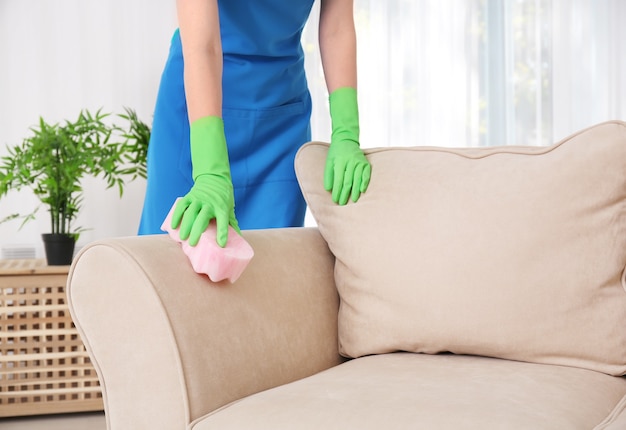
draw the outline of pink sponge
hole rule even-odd
[[[171,238],[182,245],[182,249],[189,259],[195,272],[205,274],[214,282],[218,282],[227,279],[232,283],[236,281],[243,272],[254,255],[253,249],[233,228],[229,226],[227,245],[222,249],[216,242],[216,224],[214,219],[202,234],[197,245],[193,247],[185,240],[181,240],[178,229],[171,229],[171,220],[175,205],[174,204],[162,225],[161,229],[169,234]]]

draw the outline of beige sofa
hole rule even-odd
[[[380,148],[366,151],[374,169],[370,187],[358,203],[340,207],[334,205],[320,183],[327,145],[313,142],[302,149],[295,162],[299,180],[319,227],[248,231],[243,233],[256,252],[252,261],[236,284],[216,283],[194,272],[179,245],[165,236],[117,238],[93,243],[83,249],[72,266],[67,290],[71,312],[101,379],[109,429],[441,429],[626,430],[626,296],[624,273],[626,258],[626,123],[610,122],[584,130],[548,148],[503,147],[474,149],[412,148]]]

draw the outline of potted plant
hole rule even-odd
[[[75,121],[50,124],[40,117],[38,126],[31,128],[32,135],[24,139],[22,143],[8,148],[8,155],[0,158],[0,198],[12,190],[17,191],[23,188],[30,188],[39,199],[42,204],[29,214],[13,213],[0,222],[22,217],[24,223],[33,219],[40,206],[46,206],[50,216],[51,232],[42,235],[48,265],[66,265],[71,263],[76,241],[83,228],[73,226],[73,222],[80,211],[83,197],[81,181],[85,176],[100,177],[106,180],[107,188],[116,186],[122,197],[125,181],[146,176],[146,159],[150,130],[146,124],[140,121],[133,110],[126,108],[125,113],[116,116],[126,122],[126,127],[108,123],[110,115],[99,110],[93,114],[86,110],[82,110]]]

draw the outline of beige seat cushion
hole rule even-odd
[[[359,358],[300,381],[260,393],[231,404],[199,420],[190,428],[194,430],[263,429],[281,430],[384,429],[492,430],[496,429],[517,430],[584,430],[612,428],[610,424],[618,419],[625,406],[626,380],[587,370],[568,367],[533,364],[481,357],[396,353]]]
[[[341,299],[339,318],[339,341],[342,354],[351,357],[400,351],[431,353],[446,351],[579,367],[617,375],[626,373],[626,292],[624,288],[624,269],[626,261],[626,123],[610,122],[587,129],[549,147],[504,147],[457,149],[426,147],[367,149],[373,176],[368,190],[355,205],[337,206],[322,186],[327,144],[310,142],[301,149],[296,160],[296,169],[303,192],[322,234],[336,258],[335,276]]]

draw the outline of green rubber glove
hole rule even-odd
[[[180,225],[180,238],[184,240],[188,239],[191,246],[196,246],[201,235],[207,228],[212,219],[216,219],[217,234],[216,241],[220,247],[226,246],[228,235],[228,225],[232,226],[236,231],[240,233],[234,210],[234,193],[231,176],[223,122],[221,118],[213,116],[199,118],[190,125],[190,143],[193,172],[194,184],[190,191],[177,203],[172,218],[172,228],[176,228]]]
[[[332,126],[331,144],[327,156],[324,175],[324,186],[327,191],[332,191],[332,200],[341,205],[346,205],[350,196],[355,203],[359,198],[361,193],[366,192],[371,176],[371,166],[360,147],[359,142],[359,121],[356,89],[349,87],[343,87],[332,92],[329,97],[330,111]]]

